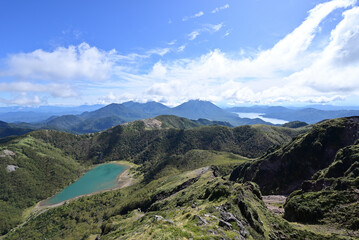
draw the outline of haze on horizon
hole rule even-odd
[[[191,99],[207,100],[220,105],[306,105],[311,104],[358,105],[359,95],[359,3],[355,0],[323,0],[305,1],[299,0],[249,1],[225,0],[173,1],[156,0],[152,1],[138,0],[129,2],[111,0],[106,2],[92,1],[25,1],[15,0],[0,2],[0,106],[80,105],[85,104],[106,104],[115,102],[136,101],[140,102],[155,101],[174,106]]]

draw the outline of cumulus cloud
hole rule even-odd
[[[242,50],[237,54],[227,54],[217,48],[196,58],[187,58],[167,61],[162,58],[146,72],[124,64],[136,64],[147,59],[152,55],[164,56],[168,53],[182,52],[186,46],[174,43],[166,48],[156,48],[137,54],[120,55],[115,50],[104,51],[84,43],[78,46],[71,46],[67,48],[58,48],[51,52],[37,50],[33,52],[10,55],[6,62],[8,68],[0,74],[13,77],[12,82],[0,83],[0,92],[13,92],[21,95],[13,100],[0,100],[3,103],[39,104],[42,100],[34,95],[47,93],[54,97],[75,97],[80,85],[93,84],[92,89],[104,87],[110,91],[98,99],[101,103],[120,102],[129,100],[140,101],[152,100],[174,105],[190,99],[210,100],[216,102],[266,104],[286,102],[321,103],[344,100],[349,95],[359,96],[359,8],[355,6],[356,0],[332,0],[318,5],[308,12],[308,16],[299,26],[269,49],[261,50],[248,57]],[[343,11],[343,18],[333,29],[325,44],[313,50],[312,44],[319,31],[319,26],[336,9]],[[195,40],[200,34],[217,32],[223,30],[224,24],[203,25],[188,35],[188,40]],[[35,84],[28,79],[42,78],[42,81]],[[78,79],[88,79],[76,86]],[[68,80],[60,84],[58,80]],[[231,32],[226,31],[225,36]]]
[[[22,94],[29,93],[40,93],[43,95],[58,98],[72,98],[80,95],[79,89],[83,88],[88,89],[91,84],[98,83],[97,88],[112,82],[113,79],[130,71],[153,55],[163,56],[172,50],[169,48],[155,48],[139,53],[132,53],[125,55],[121,55],[115,50],[106,51],[93,47],[86,43],[82,43],[77,46],[61,47],[57,48],[52,51],[45,51],[40,49],[27,53],[12,54],[3,60],[4,64],[0,70],[0,93]],[[6,101],[4,99],[1,103],[7,104],[32,102],[34,105],[36,102],[26,97],[21,96],[21,101],[17,99]]]
[[[270,49],[261,51],[253,58],[247,58],[235,59],[217,49],[196,59],[183,59],[171,62],[160,62],[155,65],[152,71],[143,77],[152,80],[153,84],[143,93],[146,98],[164,98],[170,103],[196,98],[214,101],[224,101],[236,103],[254,103],[267,104],[283,102],[308,102],[319,103],[344,100],[348,92],[353,93],[358,90],[359,74],[358,54],[359,38],[359,9],[353,6],[357,1],[349,0],[334,0],[318,5],[310,11],[308,16],[302,24],[276,44]],[[314,51],[307,50],[318,32],[319,25],[330,13],[339,8],[348,8],[352,8],[344,11],[342,20],[331,33],[329,43],[325,48]]]
[[[78,94],[70,85],[58,84],[54,83],[50,84],[40,84],[28,82],[13,82],[9,83],[0,83],[0,92],[13,92],[26,93],[30,92],[37,93],[43,92],[41,93],[49,93],[54,97],[62,97],[60,98],[73,97],[78,96]]]
[[[216,13],[222,10],[228,9],[230,7],[229,4],[226,4],[220,7],[218,7],[211,11],[212,14]]]
[[[94,47],[90,47],[87,43],[83,43],[77,46],[69,46],[68,48],[60,47],[51,52],[49,52],[39,49],[29,53],[11,54],[6,60],[8,70],[3,75],[15,76],[22,78],[30,78],[48,80],[60,80],[87,79],[96,81],[106,79],[111,75],[111,71],[116,61],[116,50],[107,51],[107,52]]]
[[[295,73],[288,78],[289,81],[296,81],[308,86],[320,92],[326,93],[337,92],[345,93],[359,90],[359,11],[359,7],[355,7],[342,13],[344,18],[331,33],[330,41],[326,48],[320,54],[318,58],[308,67],[300,71]]]
[[[43,104],[47,102],[45,101],[40,99],[40,97],[38,96],[29,97],[25,94],[22,94],[10,100],[6,99],[0,98],[0,103],[2,103],[8,105],[13,105],[30,106],[38,106],[41,104]]]
[[[122,65],[131,64],[150,57],[153,55],[158,55],[163,56],[169,52],[171,48],[156,48],[148,50],[144,54],[132,53],[125,55],[121,55],[115,50],[106,51],[93,47],[86,43],[82,43],[77,46],[61,47],[57,48],[53,51],[46,51],[39,49],[29,53],[21,53],[9,55],[7,59],[5,59],[6,69],[0,72],[0,75],[22,79],[39,79],[43,81],[67,81],[71,82],[78,81],[104,81],[112,76],[114,69]]]
[[[182,18],[182,21],[187,21],[191,19],[200,17],[204,15],[204,12],[202,11],[199,12],[191,16],[186,16]]]

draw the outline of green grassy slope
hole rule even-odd
[[[269,148],[290,141],[292,135],[298,134],[299,130],[261,125],[255,126],[243,126],[235,128],[231,128],[220,126],[195,128],[186,130],[174,129],[150,130],[145,130],[143,122],[136,123],[125,127],[119,126],[94,136],[89,156],[95,162],[111,161],[113,160],[124,159],[141,165],[146,178],[151,178],[166,165],[164,160],[177,157],[184,154],[191,150],[196,149],[222,151],[229,152],[251,158],[260,156]]]
[[[186,118],[180,117],[173,115],[161,115],[154,118],[139,120],[132,122],[124,124],[122,125],[131,125],[136,123],[140,121],[144,122],[146,129],[167,129],[171,128],[180,129],[188,129],[195,128],[203,126],[222,126],[233,127],[232,125],[227,122],[217,121],[212,121],[205,119],[191,120]]]
[[[89,135],[74,135],[53,131],[41,131],[33,132],[32,135],[63,150],[76,158],[95,163],[101,163],[106,161],[119,160],[126,160],[141,164],[147,162],[153,166],[164,157],[175,155],[181,155],[193,149],[224,151],[230,152],[247,157],[257,157],[264,153],[268,148],[288,142],[292,137],[304,131],[303,129],[293,129],[262,125],[248,126],[243,126],[235,128],[220,126],[203,127],[184,130],[182,129],[159,129],[147,130],[143,121],[137,121],[125,126],[117,126],[100,133]]]
[[[50,196],[79,177],[83,169],[75,160],[70,157],[65,155],[62,151],[43,141],[35,138],[28,134],[27,136],[21,137],[0,145],[0,233],[4,233],[24,220],[21,217],[22,211],[27,208],[32,206],[39,201],[44,199]],[[11,172],[6,171],[9,165],[13,165],[17,167],[15,171]],[[11,155],[5,156],[3,152],[11,151],[16,155]]]
[[[34,128],[27,126],[26,127],[21,125],[15,124],[11,124],[4,122],[0,121],[0,138],[2,138],[10,136],[17,136],[22,135],[34,130],[36,128]]]
[[[7,239],[37,239],[41,238],[52,239],[172,239],[338,239],[337,236],[319,236],[309,232],[296,230],[288,223],[268,211],[261,199],[260,191],[256,185],[251,183],[241,184],[230,182],[219,176],[215,169],[206,168],[198,169],[160,178],[147,184],[143,183],[119,190],[82,198],[55,209],[51,209],[27,222],[24,226],[9,235]]]
[[[332,164],[328,167],[317,172],[312,179],[303,183],[301,190],[295,192],[290,195],[285,206],[285,217],[289,220],[294,221],[298,221],[306,223],[327,223],[336,225],[353,230],[359,230],[359,179],[359,144],[355,144],[339,150]]]
[[[270,147],[287,142],[302,130],[261,125],[232,128],[221,126],[203,127],[187,129],[159,129],[147,130],[143,121],[137,121],[132,124],[115,127],[101,133],[82,135],[77,135],[51,130],[43,130],[32,132],[22,137],[13,139],[0,145],[0,149],[8,149],[15,152],[15,157],[7,157],[1,160],[1,183],[0,198],[1,210],[5,213],[1,216],[7,221],[1,221],[3,233],[7,231],[21,221],[21,214],[24,209],[33,205],[37,202],[50,196],[78,177],[85,166],[116,160],[126,160],[140,165],[139,170],[147,183],[160,178],[196,168],[211,165],[222,165],[218,172],[229,173],[234,166],[248,161],[247,157],[256,157],[262,154]],[[15,172],[6,172],[7,165],[15,165],[19,167]]]
[[[155,119],[160,121],[162,124],[162,128],[170,128],[187,129],[201,126],[201,124],[197,123],[186,118],[179,117],[172,115],[160,115],[162,116],[157,116]]]

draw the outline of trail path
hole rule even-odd
[[[283,206],[286,200],[286,196],[280,195],[268,195],[262,197],[263,201],[269,210],[276,214],[280,215],[284,214],[284,210]]]

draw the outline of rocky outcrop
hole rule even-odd
[[[10,172],[17,171],[15,170],[20,167],[13,165],[7,165],[7,172]]]
[[[339,149],[353,144],[359,137],[359,117],[350,117],[325,121],[315,125],[309,132],[293,139],[290,143],[272,153],[266,154],[256,162],[250,165],[241,165],[232,172],[230,179],[234,181],[243,181],[241,182],[251,181],[256,182],[260,187],[263,194],[280,194],[285,195],[301,188],[303,182],[312,178],[315,173],[320,170],[326,168],[333,163],[335,157]]]
[[[13,151],[5,149],[5,151],[4,149],[1,153],[0,151],[0,157],[2,157],[2,158],[10,156],[13,157],[15,156],[15,153]]]

